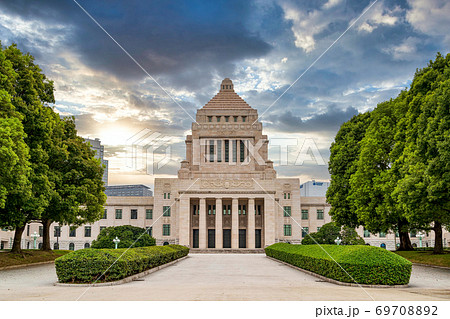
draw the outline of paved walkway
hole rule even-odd
[[[376,300],[450,300],[450,271],[446,270],[419,266],[414,267],[410,287],[398,289],[390,288],[364,288],[340,286],[321,281],[316,278],[267,258],[262,254],[191,254],[187,259],[133,282],[118,286],[85,288],[81,287],[66,287],[52,286],[57,279],[53,264],[0,271],[0,300],[78,300],[148,300],[370,300],[369,295]]]

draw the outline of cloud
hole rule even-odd
[[[349,120],[354,115],[358,114],[358,110],[352,107],[349,107],[344,110],[340,110],[336,105],[329,105],[325,113],[312,114],[309,118],[305,119],[292,113],[291,111],[287,111],[276,117],[270,120],[273,124],[269,126],[276,126],[280,131],[289,132],[303,132],[301,133],[310,132],[337,132],[339,128],[344,122]]]
[[[408,37],[401,43],[397,45],[394,45],[390,47],[383,50],[385,52],[389,54],[393,57],[394,60],[410,60],[415,58],[417,51],[417,47],[420,43],[420,39],[415,37]]]
[[[450,45],[450,37],[449,33],[450,27],[450,2],[445,0],[430,0],[426,1],[416,0],[407,0],[410,8],[407,12],[406,19],[414,28],[422,33],[438,37],[443,37],[447,45]]]
[[[361,32],[367,32],[369,33],[381,26],[393,26],[398,23],[403,10],[398,6],[394,7],[393,9],[389,9],[385,7],[383,2],[379,1],[370,8],[365,15],[363,21],[357,28]]]

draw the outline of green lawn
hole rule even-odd
[[[57,258],[72,251],[67,250],[56,250],[48,252],[37,250],[23,250],[23,254],[19,254],[7,252],[0,252],[0,269],[4,267],[16,265],[32,264],[35,263],[55,260]]]
[[[418,263],[439,266],[450,267],[450,252],[445,250],[445,253],[441,255],[433,255],[432,251],[395,251],[395,253],[405,258],[414,263]]]

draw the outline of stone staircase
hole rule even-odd
[[[242,254],[264,254],[264,249],[244,249],[246,248],[238,249],[207,249],[191,248],[189,253],[194,253],[221,254],[228,254],[226,253],[235,254],[237,253]]]

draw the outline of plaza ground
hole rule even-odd
[[[68,287],[52,286],[57,279],[53,264],[34,266],[20,269],[0,270],[0,300],[200,300],[371,300],[371,297],[376,300],[450,300],[450,270],[419,266],[414,266],[409,288],[366,288],[339,286],[319,279],[267,258],[264,254],[190,254],[188,258],[173,265],[130,283],[116,286],[85,288],[87,287]]]

